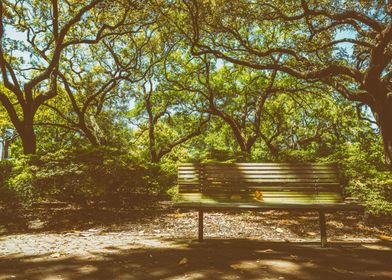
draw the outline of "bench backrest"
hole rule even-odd
[[[287,163],[208,163],[200,164],[184,163],[179,166],[178,171],[178,179],[180,199],[189,201],[204,200],[211,202],[216,201],[243,201],[253,200],[259,196],[259,201],[273,203],[331,203],[342,202],[341,189],[338,173],[336,166],[331,164],[317,163],[303,163],[299,164]]]

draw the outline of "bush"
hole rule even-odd
[[[387,216],[392,217],[392,174],[383,160],[383,153],[382,144],[377,136],[371,137],[368,135],[361,138],[360,142],[346,142],[335,147],[332,154],[323,157],[321,154],[314,153],[304,150],[288,150],[281,154],[279,160],[293,162],[304,162],[313,161],[332,162],[337,164],[341,173],[341,180],[344,187],[344,195],[357,197],[361,199],[366,207],[366,212],[372,216],[378,217],[381,216]]]
[[[13,165],[11,161],[0,161],[0,203],[4,204],[6,203],[10,204],[11,203],[15,203],[17,202],[16,193],[10,189],[8,182],[11,176],[13,168]]]
[[[327,160],[337,162],[342,173],[342,180],[345,186],[346,195],[360,198],[366,206],[366,212],[373,216],[392,216],[392,173],[388,170],[386,165],[381,161],[383,154],[380,143],[369,144],[366,148],[361,147],[360,143],[346,143],[339,148],[336,153],[329,157]]]
[[[347,191],[353,195],[358,197],[364,202],[366,206],[367,212],[373,216],[392,216],[392,176],[389,174],[384,174],[380,173],[379,177],[373,178],[358,178],[354,180],[351,180],[348,186]]]
[[[10,176],[12,171],[13,165],[11,161],[3,160],[5,161],[0,161],[0,185],[1,187],[5,186],[6,183]]]
[[[19,158],[13,162],[12,175],[7,178],[8,189],[14,192],[22,204],[29,205],[33,202],[52,200],[74,203],[80,205],[86,205],[103,202],[115,205],[122,205],[128,202],[136,194],[144,194],[153,195],[165,191],[172,183],[172,176],[158,165],[149,165],[138,162],[129,156],[114,149],[102,147],[101,148],[70,150],[60,150],[54,153]]]

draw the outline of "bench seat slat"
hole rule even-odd
[[[292,166],[296,167],[301,166],[311,167],[318,166],[335,166],[335,164],[331,163],[317,163],[313,162],[295,163],[286,162],[278,163],[265,163],[267,162],[261,163],[250,162],[246,163],[232,163],[212,162],[205,162],[207,163],[192,164],[194,163],[183,164],[182,162],[181,166],[192,166],[203,165],[208,167],[213,166],[225,167],[238,166],[253,166],[263,167],[270,166]]]
[[[275,179],[279,180],[292,179],[304,180],[309,179],[325,179],[338,180],[337,174],[254,174],[248,175],[250,174],[233,175],[229,176],[226,174],[219,174],[213,175],[207,174],[203,177],[207,180],[216,181],[245,180],[250,179]],[[195,178],[195,176],[181,176],[181,178]]]
[[[209,210],[219,209],[220,210],[230,210],[234,209],[253,210],[314,210],[333,211],[344,210],[349,211],[349,210],[353,211],[362,210],[363,206],[355,204],[341,203],[328,203],[308,204],[286,203],[267,203],[263,204],[255,203],[215,203],[184,202],[180,203],[177,203],[177,207],[182,208],[187,208]]]
[[[257,168],[245,168],[237,169],[233,168],[217,169],[204,168],[205,172],[213,173],[214,172],[224,172],[227,174],[235,174],[237,173],[250,174],[295,174],[300,173],[298,174],[327,173],[336,173],[336,168],[325,168],[321,169],[307,168],[283,168],[285,169],[279,168],[275,169]],[[193,171],[187,170],[183,170],[179,169],[178,172],[181,173],[195,173],[198,171],[192,170]]]
[[[310,164],[306,165],[294,164],[260,164],[256,163],[244,164],[211,164],[207,163],[202,165],[206,170],[229,169],[234,170],[239,169],[237,170],[246,169],[256,169],[267,170],[274,169],[278,170],[285,169],[294,169],[292,170],[299,169],[297,170],[304,169],[311,169],[315,170],[322,169],[320,170],[327,169],[336,169],[336,166],[332,165],[324,164]],[[189,166],[188,169],[192,169]],[[193,167],[196,168],[198,167]]]
[[[240,186],[235,187],[231,186],[219,187],[214,186],[212,187],[204,187],[200,190],[207,193],[213,193],[236,192],[245,192],[254,193],[257,191],[264,193],[267,192],[272,191],[297,192],[295,191],[314,192],[329,191],[336,192],[340,192],[340,188],[339,188],[334,185],[323,185],[317,186],[319,185],[305,186],[307,185],[301,186],[286,186],[282,185],[270,186],[256,186],[252,187],[246,185]]]
[[[292,202],[301,203],[319,203],[324,201],[339,202],[344,202],[340,194],[334,193],[326,193],[320,196],[319,194],[315,193],[282,193],[270,193],[264,194],[262,200],[257,200],[254,196],[250,195],[240,195],[220,194],[210,195],[203,193],[179,193],[180,201],[195,202],[250,202],[265,203],[278,202],[285,203]]]
[[[235,186],[256,185],[271,184],[280,185],[288,185],[293,183],[296,184],[306,183],[306,184],[329,183],[336,183],[336,181],[334,180],[329,180],[306,179],[300,180],[302,179],[281,179],[283,180],[275,179],[249,179],[247,180],[242,180],[220,181],[210,181],[206,180],[204,186],[212,186],[210,187],[219,186],[230,186],[237,187]]]

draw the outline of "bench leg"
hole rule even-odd
[[[198,229],[198,241],[201,242],[203,241],[203,210],[199,210],[198,213],[199,218]]]
[[[326,226],[325,213],[323,211],[319,211],[319,219],[320,227],[321,243],[321,247],[326,247],[327,245],[327,239]]]

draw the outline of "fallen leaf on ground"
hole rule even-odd
[[[381,240],[386,241],[390,241],[392,238],[392,237],[385,235],[380,235],[377,237]]]
[[[334,267],[332,269],[336,272],[341,273],[345,273],[354,274],[354,272],[347,270]]]
[[[175,218],[179,219],[177,218],[181,218],[185,217],[185,214],[183,213],[176,213],[175,216]]]
[[[266,253],[273,252],[273,250],[271,249],[264,249],[266,250],[262,250],[259,252]]]
[[[299,258],[297,257],[299,256],[294,255],[290,255],[290,259],[294,260]]]
[[[315,236],[318,234],[314,232],[307,232],[307,235],[311,236]]]
[[[283,229],[279,228],[276,228],[276,231],[279,233],[283,233]]]
[[[92,265],[85,265],[83,266],[79,268],[78,267],[78,272],[83,273],[90,273],[94,272],[98,270],[98,268]]]
[[[237,264],[233,264],[229,266],[231,267],[231,268],[235,270],[238,270],[242,268]]]
[[[185,257],[181,259],[179,263],[179,265],[183,265],[188,263],[190,261]]]

